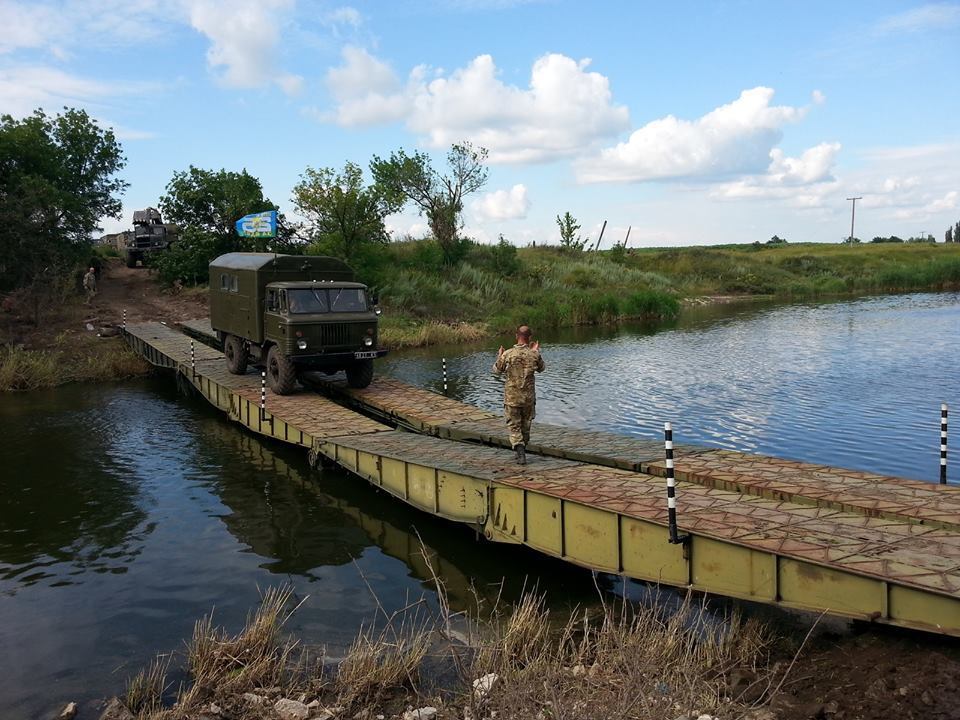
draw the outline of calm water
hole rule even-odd
[[[288,582],[305,601],[291,629],[335,658],[380,603],[389,611],[423,595],[433,601],[418,534],[458,609],[470,604],[470,582],[491,595],[506,574],[508,598],[518,596],[526,582],[538,584],[558,607],[590,601],[596,595],[590,574],[518,548],[477,542],[470,532],[415,512],[338,470],[309,472],[303,452],[255,439],[195,398],[180,396],[169,376],[118,385],[82,386],[2,398],[0,412],[0,718],[26,718],[49,713],[71,699],[92,707],[97,698],[121,691],[126,678],[158,653],[181,649],[195,619],[214,608],[217,621],[235,630],[258,599],[258,588]],[[933,480],[937,474],[939,403],[960,409],[960,294],[928,294],[787,307],[711,308],[690,314],[674,327],[583,331],[542,338],[548,367],[540,381],[538,410],[542,421],[654,436],[664,420],[674,421],[679,439]],[[381,369],[416,384],[438,388],[441,354],[449,358],[452,394],[495,410],[501,387],[490,374],[491,348],[434,350],[390,357]]]

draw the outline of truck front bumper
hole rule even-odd
[[[295,365],[307,368],[344,368],[358,361],[377,359],[386,355],[388,351],[384,349],[368,350],[344,352],[336,352],[316,354],[293,354],[288,357]]]

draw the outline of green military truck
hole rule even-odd
[[[100,240],[101,244],[114,246],[123,258],[128,269],[136,267],[138,261],[145,261],[150,255],[167,249],[178,239],[179,231],[175,224],[163,223],[161,215],[157,209],[150,207],[143,210],[134,211],[133,216],[134,229],[104,236]]]
[[[269,386],[276,394],[289,394],[294,390],[299,372],[319,370],[329,374],[345,370],[350,387],[363,388],[370,384],[374,375],[373,360],[386,354],[378,345],[378,311],[375,299],[364,285],[354,281],[354,272],[344,262],[332,257],[283,255],[268,253],[227,253],[210,262],[210,322],[223,346],[228,369],[233,374],[245,374],[249,363],[264,368]]]

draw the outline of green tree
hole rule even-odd
[[[562,217],[558,215],[555,219],[559,229],[561,248],[566,251],[579,252],[583,250],[586,242],[579,233],[581,226],[568,210]]]
[[[92,235],[98,228],[99,220],[106,216],[119,217],[121,210],[120,196],[128,184],[116,176],[126,163],[120,146],[111,130],[101,128],[85,111],[65,108],[63,113],[50,117],[40,110],[19,121],[6,114],[0,117],[0,291],[31,286],[50,287],[88,258]]]
[[[156,255],[154,260],[162,281],[169,282],[180,280],[194,285],[207,279],[209,261],[224,253],[238,251],[254,252],[290,250],[292,231],[280,218],[277,238],[241,238],[236,233],[235,222],[247,214],[279,209],[264,195],[260,181],[245,170],[238,172],[224,170],[212,171],[190,166],[188,170],[174,173],[159,204],[166,221],[175,223],[181,228],[182,236],[168,251]]]
[[[399,207],[411,201],[426,218],[434,238],[442,250],[445,262],[449,264],[457,262],[466,250],[466,242],[458,235],[462,227],[461,215],[464,197],[479,190],[487,182],[488,172],[484,165],[489,151],[466,142],[452,145],[447,155],[448,174],[442,175],[433,168],[429,156],[418,151],[409,157],[403,149],[393,152],[387,161],[375,155],[369,166],[380,192]]]
[[[945,235],[945,243],[952,243],[953,241],[953,237],[952,226],[951,226],[947,228]]]
[[[308,167],[293,190],[293,201],[299,212],[307,219],[306,232],[310,241],[319,244],[330,252],[349,260],[353,259],[361,246],[390,241],[384,223],[385,216],[397,211],[402,203],[378,186],[364,187],[362,167],[348,161],[339,173],[330,168],[315,169]]]

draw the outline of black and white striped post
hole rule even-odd
[[[194,377],[196,376],[195,363],[195,350],[194,341],[195,340],[191,339],[190,344],[190,350],[191,370]]]
[[[262,370],[261,375],[260,418],[261,422],[265,418],[266,414],[265,404],[266,398],[266,372]]]
[[[122,329],[125,333],[126,330],[127,324],[127,313],[125,307],[122,311]]]
[[[943,485],[947,484],[947,441],[948,419],[948,406],[944,402],[941,406],[940,439],[940,471],[939,482]]]
[[[666,476],[667,494],[669,539],[670,544],[681,544],[686,542],[688,535],[681,536],[678,532],[676,512],[676,484],[674,466],[674,449],[671,422],[664,422]]]
[[[443,394],[446,396],[448,393],[448,385],[447,364],[445,356],[442,360],[443,389]]]

